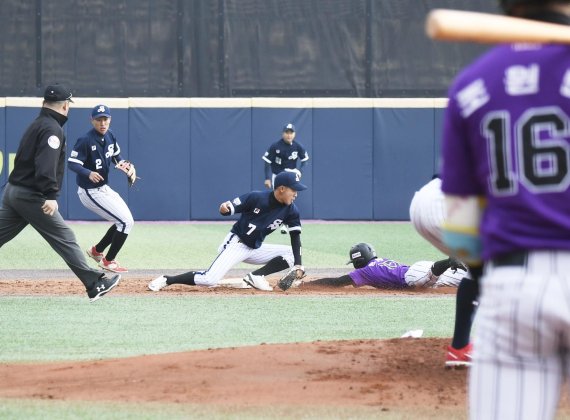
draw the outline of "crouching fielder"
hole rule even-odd
[[[148,288],[153,291],[158,291],[171,284],[181,284],[213,287],[218,285],[225,275],[232,267],[241,262],[252,264],[264,265],[260,268],[247,274],[242,280],[250,286],[261,290],[272,291],[272,287],[264,276],[296,266],[298,272],[304,272],[301,259],[301,225],[299,211],[294,202],[298,192],[308,188],[299,182],[299,176],[292,172],[283,172],[276,176],[273,191],[254,191],[222,203],[219,212],[225,216],[242,213],[218,249],[219,253],[209,269],[204,271],[192,271],[175,276],[160,276],[149,283]],[[263,243],[265,238],[284,223],[288,225],[291,242],[291,246]]]

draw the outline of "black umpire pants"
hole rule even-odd
[[[45,197],[39,192],[32,189],[7,183],[0,209],[0,247],[14,238],[29,224],[39,233],[60,256],[85,286],[87,290],[91,289],[95,283],[105,273],[90,268],[82,251],[78,244],[74,233],[66,223],[58,210],[51,216],[44,214],[41,208],[45,201]]]

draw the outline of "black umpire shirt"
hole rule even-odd
[[[9,182],[14,185],[27,187],[43,193],[48,200],[55,200],[59,194],[64,174],[65,164],[66,142],[62,126],[67,122],[68,117],[51,109],[43,107],[39,115],[28,128],[22,138],[15,159],[14,168],[9,177]]]

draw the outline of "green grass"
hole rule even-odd
[[[408,265],[419,260],[434,260],[442,258],[442,254],[420,237],[409,223],[347,223],[306,223],[303,227],[302,241],[303,245],[303,262],[306,268],[346,268],[345,264],[348,259],[348,251],[353,244],[360,242],[370,242],[380,256],[391,258]],[[132,269],[180,269],[207,268],[217,253],[217,248],[231,228],[231,223],[159,223],[137,222],[118,258],[124,265]],[[33,228],[28,227],[0,250],[0,270],[29,268],[34,269],[63,269],[68,267]],[[80,246],[85,249],[97,242],[109,227],[109,223],[74,223],[70,224],[76,235]],[[267,243],[290,244],[289,236],[275,232],[266,239]]]
[[[195,419],[220,420],[227,419],[237,420],[244,419],[264,419],[268,420],[279,419],[372,419],[395,420],[420,418],[425,419],[447,419],[451,420],[465,417],[458,414],[458,410],[440,407],[437,411],[431,410],[423,412],[417,409],[411,410],[402,409],[381,412],[382,407],[300,407],[287,405],[285,400],[282,405],[269,407],[222,407],[202,406],[193,404],[173,405],[148,403],[143,406],[139,404],[131,404],[55,401],[21,400],[0,399],[0,419],[52,419],[65,420],[78,419],[116,420]]]
[[[449,337],[453,329],[454,296],[429,297],[413,296],[402,297],[369,296],[296,296],[275,293],[271,295],[216,295],[206,294],[183,296],[139,295],[131,296],[111,295],[91,305],[84,297],[67,296],[33,297],[3,296],[0,288],[0,363],[100,359],[201,349],[274,343],[304,342],[322,340],[395,338],[412,329],[423,329],[425,337]],[[205,418],[210,419],[264,419],[377,418],[390,419],[413,418],[456,418],[462,410],[437,409],[424,413],[403,409],[379,414],[380,407],[341,408],[337,407],[293,407],[286,405],[270,407],[217,407],[188,404],[131,404],[0,399],[0,419],[161,419]],[[304,264],[309,272],[313,268],[337,268],[346,272],[349,247],[358,242],[369,242],[374,245],[379,255],[409,264],[419,260],[436,260],[443,256],[416,234],[409,223],[346,223],[333,224],[305,223],[302,236]],[[230,228],[231,223],[140,223],[135,227],[119,257],[122,263],[132,269],[179,269],[206,268],[215,256],[217,248]],[[33,229],[28,228],[0,250],[0,270],[21,269],[36,270],[67,269],[66,265]],[[86,248],[96,242],[108,227],[108,223],[71,223],[81,247]],[[289,244],[289,236],[274,232],[267,242]]]
[[[278,295],[274,296],[249,296],[133,297],[109,296],[94,304],[86,304],[85,299],[77,297],[4,297],[1,301],[0,341],[2,345],[0,362],[112,358],[200,349],[253,345],[264,343],[284,343],[367,338],[374,339],[399,337],[409,329],[424,329],[424,337],[448,337],[452,329],[454,302],[453,298],[342,296],[312,297],[304,296]]]

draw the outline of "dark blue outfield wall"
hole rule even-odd
[[[303,180],[310,189],[300,193],[297,200],[303,219],[348,220],[409,220],[408,207],[413,194],[436,172],[445,99],[232,98],[228,99],[212,98],[76,98],[66,128],[69,153],[77,138],[90,128],[90,109],[101,102],[111,107],[113,115],[111,127],[118,137],[123,157],[135,162],[140,181],[130,190],[122,173],[112,171],[110,183],[127,201],[136,220],[220,220],[218,209],[221,202],[254,189],[262,190],[264,177],[262,155],[269,145],[280,138],[283,125],[291,121],[297,126],[297,140],[308,149],[310,159],[304,171]],[[37,98],[1,98],[0,105],[0,150],[2,154],[0,179],[4,185],[24,128],[37,116],[42,100]],[[97,216],[83,208],[76,194],[75,174],[68,170],[59,203],[62,215],[69,220],[98,220]]]

